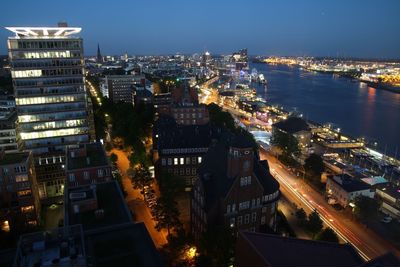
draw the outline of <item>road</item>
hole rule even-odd
[[[342,212],[336,210],[330,206],[322,195],[286,169],[277,161],[278,160],[260,147],[260,156],[262,160],[268,160],[271,172],[280,184],[281,193],[291,202],[302,208],[308,213],[315,209],[317,210],[325,224],[333,229],[344,242],[351,243],[357,250],[362,257],[366,260],[374,258],[390,251],[394,252],[398,256],[400,256],[400,251],[388,242],[359,222],[350,218]]]
[[[161,247],[167,243],[166,235],[165,231],[160,231],[160,232],[155,229],[155,222],[152,217],[150,210],[145,203],[142,195],[139,190],[133,189],[132,185],[130,180],[126,174],[126,172],[129,167],[129,161],[125,152],[117,149],[113,149],[110,151],[118,156],[117,165],[119,169],[122,176],[122,180],[124,188],[124,190],[128,193],[125,199],[129,209],[134,213],[136,222],[144,222],[149,233],[153,241],[157,248]]]

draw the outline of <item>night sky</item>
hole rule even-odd
[[[297,55],[384,58],[400,58],[400,0],[291,0],[229,1],[215,0],[209,1],[159,0],[137,1],[101,0],[91,1],[87,0],[49,1],[6,0],[1,2],[2,12],[0,19],[0,54],[7,54],[6,40],[12,33],[4,29],[5,26],[53,26],[59,21],[67,21],[70,26],[79,26],[83,28],[81,35],[84,39],[86,55],[94,55],[99,42],[103,54],[160,54],[201,52],[208,50],[213,54],[228,53],[247,46],[250,54],[273,55]]]

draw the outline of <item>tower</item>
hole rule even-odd
[[[8,46],[19,127],[19,132],[23,148],[33,152],[35,159],[35,165],[39,186],[39,194],[41,198],[54,197],[62,198],[65,175],[63,168],[65,161],[65,146],[89,141],[88,108],[86,90],[84,84],[84,76],[83,43],[82,38],[75,36],[82,28],[68,27],[65,22],[57,27],[6,27],[16,35],[8,38]]]
[[[102,63],[103,62],[103,58],[101,54],[99,45],[98,43],[97,54],[97,61],[98,63]]]

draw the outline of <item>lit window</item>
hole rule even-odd
[[[69,180],[70,182],[74,182],[75,180],[75,175],[72,173],[70,173],[69,176]]]
[[[178,158],[174,158],[174,165],[178,165]]]
[[[198,163],[200,164],[202,161],[202,157],[198,157]]]
[[[180,164],[183,165],[184,165],[185,160],[182,156],[182,158],[180,158]]]

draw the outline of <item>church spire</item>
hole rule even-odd
[[[98,63],[102,63],[103,61],[102,54],[101,56],[100,47],[98,43],[97,54],[97,61]]]

